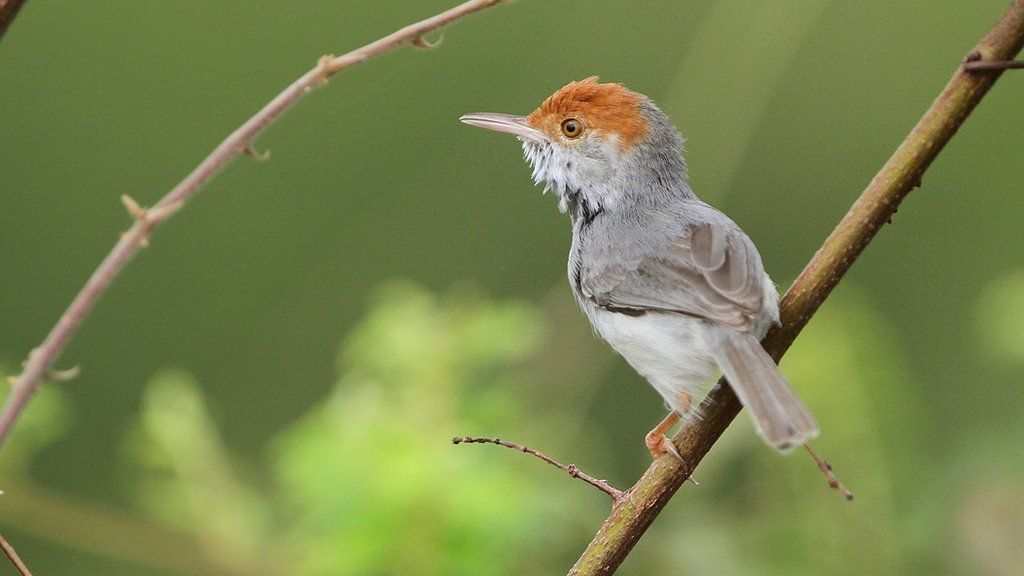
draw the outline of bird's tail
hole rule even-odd
[[[818,435],[819,429],[808,409],[789,384],[773,360],[752,335],[731,329],[708,325],[704,331],[705,338],[717,362],[740,401],[750,412],[758,431],[765,441],[778,450],[787,451]]]

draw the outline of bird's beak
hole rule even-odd
[[[548,141],[548,138],[540,131],[528,125],[526,117],[495,113],[472,113],[460,116],[460,121],[467,124],[495,131],[513,134],[523,140],[539,143]]]

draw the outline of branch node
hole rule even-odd
[[[976,49],[967,55],[962,62],[964,70],[968,72],[999,72],[1010,69],[1020,69],[1024,68],[1024,61],[1018,60],[991,60],[985,59],[980,51]]]
[[[138,241],[139,248],[149,248],[149,233],[158,223],[172,215],[182,208],[184,204],[184,200],[180,200],[164,205],[158,205],[153,208],[146,208],[139,205],[131,196],[125,194],[121,196],[121,201],[127,210],[129,214],[136,222],[142,226],[142,234]]]
[[[327,54],[320,57],[316,67],[317,73],[316,78],[313,84],[305,88],[306,93],[314,87],[321,86],[327,84],[330,76],[336,71],[334,65],[336,58],[334,55]]]

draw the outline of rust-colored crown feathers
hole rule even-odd
[[[644,95],[631,91],[617,83],[600,83],[595,75],[582,80],[571,82],[551,95],[534,111],[528,116],[527,121],[530,125],[552,136],[560,135],[560,123],[567,118],[577,118],[583,122],[587,130],[608,135],[616,134],[623,149],[627,149],[646,134],[647,122],[640,113],[640,104],[646,99]]]

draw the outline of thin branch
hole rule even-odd
[[[19,11],[27,0],[0,0],[0,39],[2,39],[11,24],[17,16]]]
[[[828,484],[831,488],[840,492],[847,501],[852,501],[854,497],[853,493],[846,488],[834,473],[831,464],[819,456],[809,443],[805,443],[804,446],[811,457],[827,480]]]
[[[524,446],[501,440],[497,438],[467,437],[456,437],[452,439],[452,444],[490,443],[502,446],[525,453],[530,454],[555,467],[568,473],[571,477],[579,479],[593,486],[611,497],[614,502],[618,502],[626,493],[613,487],[605,480],[595,478],[585,473],[574,465],[564,465],[538,451]]]
[[[830,488],[841,493],[845,500],[850,501],[854,500],[854,494],[849,490],[845,486],[838,478],[829,462],[819,456],[809,442],[802,444],[818,468],[825,478],[827,483]]]
[[[902,200],[920,181],[922,175],[996,81],[1000,74],[970,74],[961,66],[929,109],[855,203],[787,292],[781,303],[781,326],[770,332],[763,342],[766,350],[778,361],[842,277],[880,229],[892,218]],[[668,458],[657,459],[628,493],[630,497],[618,500],[610,515],[569,573],[576,576],[608,576],[616,570],[660,512],[740,411],[741,404],[723,379],[701,404],[702,420],[679,431],[673,439],[685,461]],[[995,26],[980,42],[973,53],[982,61],[1012,60],[1024,45],[1024,0],[1015,0]]]
[[[93,274],[40,346],[31,352],[22,374],[14,383],[0,414],[0,446],[5,441],[27,402],[47,376],[53,364],[98,300],[136,252],[147,245],[150,233],[194,196],[202,186],[242,152],[251,152],[252,140],[285,111],[313,89],[326,83],[329,77],[347,68],[407,44],[428,45],[423,39],[425,35],[468,15],[510,0],[470,0],[439,14],[403,28],[374,42],[341,56],[325,56],[311,69],[278,95],[215,148],[190,174],[150,209],[143,208],[128,196],[121,198],[135,222],[121,238]]]
[[[971,72],[984,71],[1000,71],[1010,69],[1020,69],[1024,68],[1024,61],[1018,60],[977,60],[964,63],[964,69]]]
[[[10,561],[22,576],[31,576],[31,572],[20,558],[11,544],[0,534],[0,547]]]

